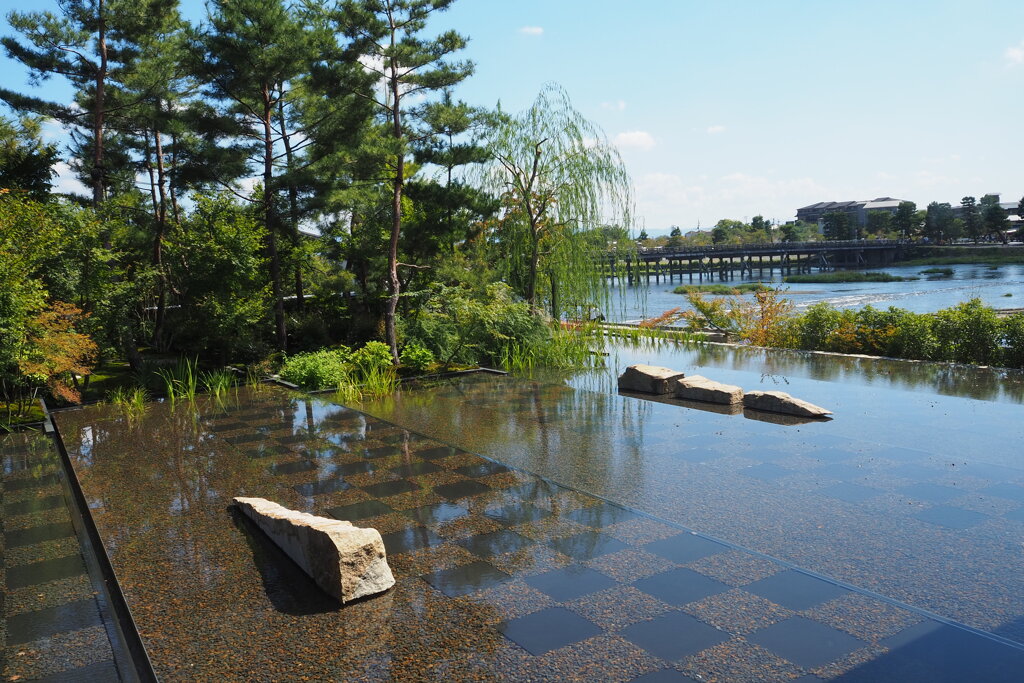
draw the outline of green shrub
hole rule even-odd
[[[306,389],[317,390],[336,386],[348,380],[350,367],[349,361],[354,354],[346,347],[342,346],[338,348],[300,354],[288,358],[281,369],[280,374],[283,379]]]
[[[494,283],[487,286],[484,292],[478,294],[466,287],[434,283],[420,295],[424,298],[415,309],[417,313],[402,320],[402,330],[404,338],[428,348],[442,363],[473,364],[495,364],[500,362],[507,347],[512,343],[532,347],[543,343],[548,336],[548,329],[541,320],[532,313],[528,304],[515,296],[512,289],[504,283]]]
[[[377,370],[389,367],[393,364],[390,348],[387,344],[377,341],[369,341],[361,348],[353,352],[349,360],[360,372],[364,377]]]
[[[998,363],[1002,354],[1000,346],[1003,325],[995,311],[991,308],[985,306],[977,298],[937,312],[933,315],[933,329],[937,343],[937,358],[954,362],[988,364]]]
[[[1024,313],[1015,313],[1002,320],[1003,362],[1007,367],[1024,368]]]
[[[434,362],[434,354],[428,349],[419,344],[413,343],[405,346],[400,355],[400,361],[402,365],[420,373],[425,372]]]

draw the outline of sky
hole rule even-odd
[[[962,196],[1001,193],[1004,202],[1024,197],[1024,143],[1020,122],[1024,116],[1024,3],[1019,0],[656,0],[629,4],[616,0],[458,0],[431,23],[430,31],[455,29],[471,39],[464,55],[476,63],[476,74],[456,89],[456,96],[472,104],[516,112],[528,107],[546,82],[564,86],[579,111],[600,126],[618,148],[634,183],[638,225],[652,235],[711,226],[721,218],[748,220],[757,214],[782,222],[793,219],[798,207],[822,201],[860,200],[886,196],[915,201],[921,209],[931,201],[958,203]],[[23,68],[0,56],[0,78],[8,88],[27,88]],[[185,15],[197,20],[204,16],[201,1],[184,0]],[[26,2],[0,0],[0,13],[25,8]],[[54,83],[43,94],[59,98],[69,94]],[[32,0],[33,8],[57,7],[55,0]],[[4,20],[0,32],[12,34]]]

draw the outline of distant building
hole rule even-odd
[[[874,211],[884,211],[891,214],[895,213],[900,203],[906,200],[887,197],[881,197],[872,200],[856,201],[822,202],[802,207],[797,210],[797,219],[805,222],[821,224],[825,215],[834,212],[848,213],[856,224],[863,227],[867,224],[868,213]]]

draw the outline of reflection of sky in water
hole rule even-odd
[[[1022,373],[861,359],[846,362],[830,357],[721,348],[692,349],[671,346],[611,350],[609,369],[545,383],[477,375],[433,390],[408,390],[391,403],[369,406],[371,413],[622,504],[948,616],[1024,641],[1024,578],[1019,571],[1024,523],[1024,422],[1020,418]],[[788,427],[725,414],[618,396],[614,377],[625,366],[639,361],[663,365],[751,389],[779,389],[836,411],[834,421]]]
[[[895,306],[915,312],[931,312],[973,298],[980,298],[985,304],[998,308],[1024,307],[1024,265],[1003,265],[991,270],[987,265],[963,265],[941,266],[955,271],[950,279],[919,274],[926,266],[893,266],[881,270],[894,275],[921,278],[913,281],[885,283],[818,283],[784,284],[777,271],[770,279],[766,270],[764,277],[727,279],[723,284],[736,284],[744,282],[771,282],[783,288],[787,297],[792,298],[798,309],[823,301],[838,307],[859,307],[870,304],[880,309]],[[633,287],[613,286],[613,302],[607,315],[609,320],[633,320],[652,316],[675,307],[688,308],[685,296],[672,293],[672,289],[680,284],[692,284],[686,276],[681,280],[668,281]],[[719,280],[705,280],[704,284],[720,284]],[[695,277],[693,284],[701,284]]]

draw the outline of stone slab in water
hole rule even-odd
[[[664,367],[639,364],[627,367],[618,379],[618,389],[659,395],[672,394],[675,390],[678,380],[684,377],[684,373]]]
[[[717,382],[699,375],[694,375],[677,380],[675,394],[676,398],[722,404],[735,404],[743,402],[743,391],[741,387]]]
[[[756,410],[780,413],[809,418],[821,418],[831,416],[832,412],[824,408],[793,397],[787,393],[775,391],[751,391],[744,394],[743,403],[745,407]]]
[[[243,513],[252,520],[327,593],[344,603],[386,591],[396,583],[386,559],[384,543],[377,529],[354,527],[351,522],[321,517],[289,509],[265,499],[237,497],[233,501]]]

